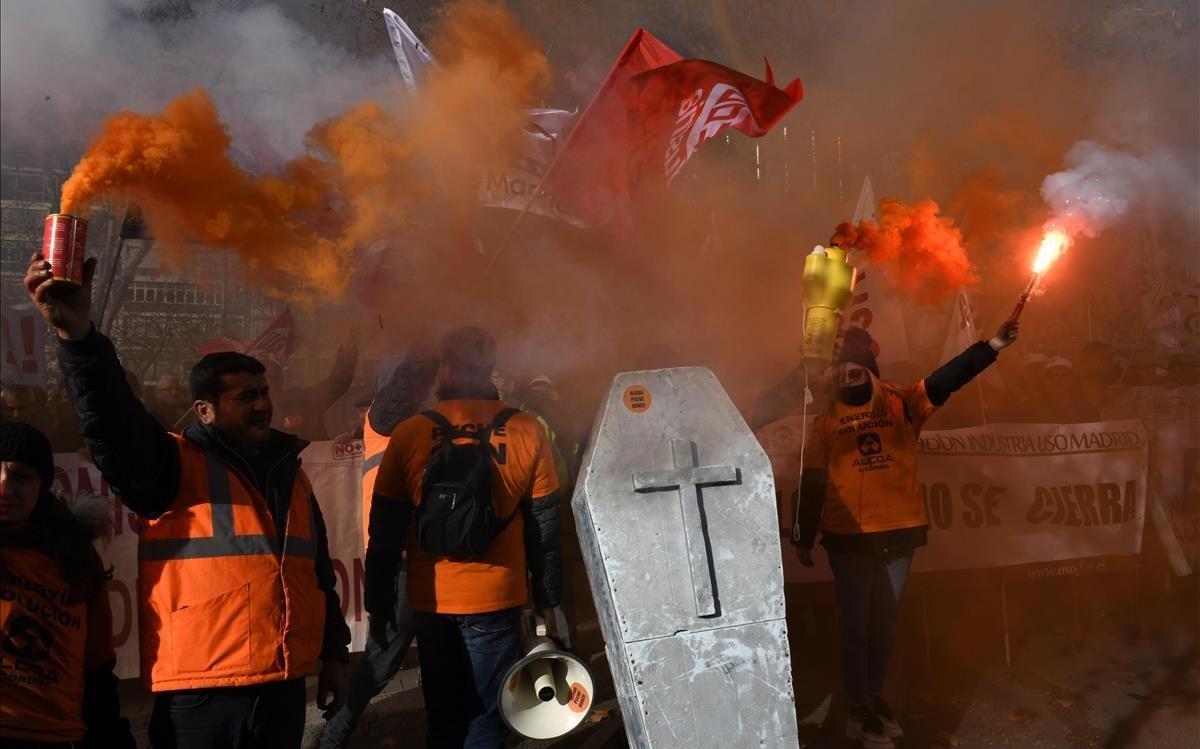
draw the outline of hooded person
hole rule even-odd
[[[906,387],[881,380],[872,338],[860,328],[847,331],[832,369],[832,398],[815,420],[802,463],[797,545],[802,565],[813,566],[812,547],[819,527],[834,577],[839,613],[842,670],[850,711],[846,734],[870,749],[889,749],[902,731],[882,695],[898,605],[915,549],[926,544],[928,520],[917,475],[917,443],[923,425],[951,396],[996,360],[998,352],[1017,340],[1017,323],[1005,322],[991,340],[976,343],[926,377]]]
[[[128,722],[120,714],[112,634],[112,616],[105,584],[109,576],[92,542],[111,533],[112,514],[107,502],[80,501],[71,506],[51,489],[55,471],[50,443],[37,429],[20,421],[1,421],[0,426],[0,630],[5,644],[0,655],[0,682],[4,683],[0,703],[0,744],[5,746],[78,745],[119,748],[136,746]]]

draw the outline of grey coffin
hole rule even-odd
[[[798,743],[786,625],[780,543],[773,478],[769,459],[713,374],[706,368],[677,368],[618,374],[599,413],[572,503],[583,553],[630,746],[657,749],[683,747],[797,747]]]

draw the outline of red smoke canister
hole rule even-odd
[[[85,247],[87,223],[85,220],[65,214],[50,214],[45,218],[42,251],[42,257],[50,263],[53,280],[82,284],[84,263],[86,255]]]

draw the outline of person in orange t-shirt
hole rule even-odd
[[[561,593],[561,543],[559,517],[559,482],[549,438],[536,417],[515,411],[489,434],[492,448],[491,496],[494,513],[504,524],[483,553],[472,557],[435,556],[409,535],[410,521],[421,501],[423,477],[432,452],[441,442],[443,425],[424,413],[401,422],[392,434],[376,479],[369,529],[364,597],[372,636],[386,644],[402,551],[408,546],[407,587],[412,608],[428,721],[427,746],[500,749],[509,733],[498,712],[497,698],[503,673],[522,656],[521,609],[532,595],[534,606],[547,610],[559,604]],[[480,328],[464,327],[449,332],[441,341],[441,362],[437,377],[437,414],[459,434],[484,432],[507,409],[490,379],[496,363],[496,346],[492,337]],[[469,438],[459,437],[456,442],[470,444]]]
[[[0,642],[0,746],[16,748],[71,745],[133,749],[135,745],[128,722],[120,716],[112,632],[112,617],[105,585],[108,576],[91,540],[104,530],[95,522],[80,520],[64,500],[50,491],[54,470],[50,443],[36,428],[22,422],[4,421],[0,423]],[[91,510],[79,514],[111,521],[112,513],[105,502],[98,513]]]
[[[860,328],[847,331],[833,369],[838,393],[814,422],[811,440],[803,455],[798,547],[802,565],[813,566],[812,547],[819,524],[834,577],[839,610],[842,670],[850,711],[846,734],[870,749],[892,749],[892,738],[903,735],[882,695],[887,666],[893,643],[897,608],[915,549],[926,544],[927,518],[917,474],[917,440],[926,421],[955,392],[994,362],[999,351],[1017,340],[1018,324],[1010,321],[1003,324],[991,340],[978,342],[925,378],[906,387],[880,381],[872,337]]]

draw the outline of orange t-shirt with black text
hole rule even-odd
[[[448,614],[471,614],[491,612],[524,605],[528,597],[522,514],[518,512],[481,557],[464,560],[432,556],[415,542],[415,534],[409,534],[407,588],[412,608],[421,611]],[[491,435],[496,470],[492,474],[492,499],[495,512],[503,519],[513,514],[522,499],[528,497],[536,501],[558,491],[559,483],[550,443],[540,423],[530,414],[517,413]],[[429,457],[440,441],[440,427],[427,417],[418,415],[398,424],[392,435],[375,483],[375,494],[420,505],[422,477]],[[437,410],[458,430],[483,430],[506,405],[499,400],[451,400],[438,403]]]
[[[59,572],[57,562],[42,551],[27,547],[11,547],[1,550],[3,573],[0,577],[0,717],[0,738],[52,743],[81,741],[86,731],[82,713],[85,670],[100,667],[116,659],[112,641],[112,618],[107,592],[102,588],[88,601],[75,601]]]
[[[917,472],[917,441],[923,425],[936,410],[925,390],[926,383],[922,380],[905,388],[881,387],[882,407],[878,413],[872,412],[870,403],[855,407],[838,400],[831,411],[820,415],[814,423],[813,438],[804,453],[804,467],[827,470],[828,480],[821,525],[824,531],[844,534],[878,532],[920,526],[928,523]]]

